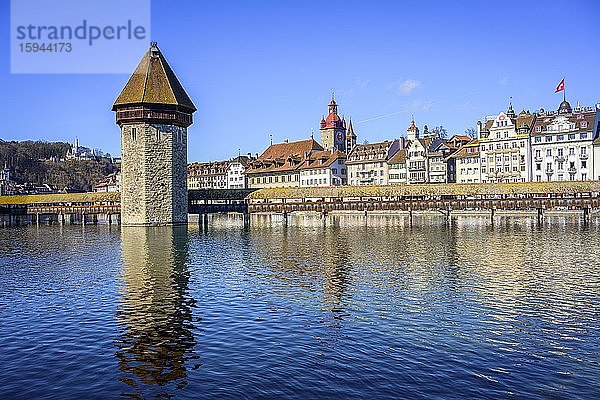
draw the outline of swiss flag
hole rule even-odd
[[[555,93],[566,90],[565,89],[565,79],[563,78],[560,82],[556,88]]]

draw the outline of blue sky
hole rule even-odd
[[[485,116],[505,110],[511,95],[516,111],[557,108],[562,96],[553,92],[561,77],[566,76],[567,97],[573,104],[592,105],[600,101],[600,80],[597,76],[600,55],[597,49],[597,22],[600,11],[600,1],[480,1],[442,2],[424,0],[416,2],[386,1],[239,1],[217,2],[152,0],[152,35],[198,108],[194,123],[189,130],[189,161],[225,159],[244,152],[260,153],[268,146],[270,133],[275,141],[309,138],[312,128],[318,138],[319,123],[334,87],[341,114],[353,119],[359,142],[383,140],[404,135],[413,114],[418,125],[445,126],[451,133],[462,133]],[[9,0],[0,1],[1,26],[0,91],[2,123],[0,137],[5,140],[53,140],[72,141],[77,135],[83,144],[116,154],[120,152],[119,131],[110,108],[129,76],[122,74],[10,74],[9,45]]]

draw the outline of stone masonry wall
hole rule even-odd
[[[123,225],[162,225],[187,223],[187,129],[171,125],[137,123],[122,126],[122,188],[121,192],[122,220]],[[135,137],[131,134],[134,127],[136,132]]]

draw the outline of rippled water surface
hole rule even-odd
[[[99,226],[0,228],[0,398],[158,398],[495,398],[600,398],[600,222],[583,225],[575,218],[555,218],[538,227],[534,220],[502,218],[492,226],[486,219],[463,218],[446,225],[442,219],[424,218],[411,227],[400,217],[349,217],[330,217],[327,221],[300,216],[286,226],[275,218],[256,218],[246,231],[239,219],[214,218],[206,231],[195,226],[171,228],[124,228]]]

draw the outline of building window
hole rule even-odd
[[[135,127],[132,127],[131,130],[131,137],[132,141],[136,141],[137,137],[137,132]]]
[[[552,136],[548,135],[550,136],[546,136],[546,140],[544,141],[548,142],[551,142],[552,140]]]
[[[581,124],[581,128],[587,128],[587,121],[582,121]]]

